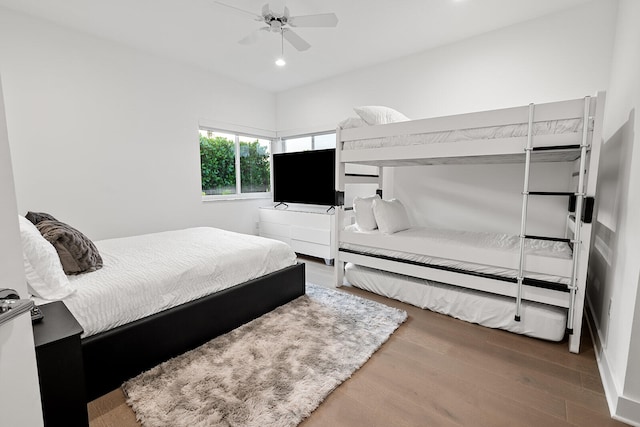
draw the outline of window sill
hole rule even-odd
[[[202,196],[202,202],[223,201],[243,200],[262,199],[272,199],[272,193],[268,193],[254,193],[242,194],[220,195],[206,195]]]

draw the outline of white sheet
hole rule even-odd
[[[528,123],[507,125],[455,130],[440,132],[423,133],[407,135],[397,135],[344,142],[343,149],[345,150],[377,148],[395,146],[402,146],[463,141],[478,141],[491,139],[523,137],[528,134]],[[546,135],[582,132],[582,119],[564,119],[539,122],[535,122],[533,126],[533,135]]]
[[[69,277],[71,286],[77,291],[63,301],[84,329],[83,337],[93,335],[216,292],[295,264],[296,256],[289,246],[279,241],[212,228],[192,228],[184,230],[172,231],[95,242],[104,262],[104,267],[97,271],[81,275]]]
[[[506,277],[517,277],[517,271],[510,267],[519,252],[519,237],[506,234],[452,230],[427,227],[415,227],[389,235],[383,235],[377,231],[367,232],[359,231],[355,225],[349,225],[344,231],[372,236],[377,235],[383,238],[374,241],[384,242],[385,246],[367,246],[340,241],[339,247],[368,254],[387,256],[393,258],[443,266],[469,271],[491,274]],[[534,255],[540,259],[549,258],[549,261],[565,260],[568,267],[573,253],[567,243],[528,239],[525,245],[525,254],[529,256]],[[571,281],[569,276],[536,271],[526,271],[525,277],[567,284]],[[491,263],[477,263],[469,261],[474,258],[487,260]],[[407,252],[405,248],[421,248],[420,253]],[[457,255],[460,257],[438,257],[437,254]]]
[[[520,322],[514,321],[515,307],[515,299],[468,289],[354,265],[348,262],[345,269],[345,278],[349,284],[381,295],[470,322],[493,328],[497,328],[533,337],[555,341],[562,340],[566,331],[567,309],[526,301],[522,301]]]

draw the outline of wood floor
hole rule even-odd
[[[358,289],[341,287],[341,290],[406,310],[410,317],[373,356],[365,365],[331,394],[301,426],[546,426],[608,426],[625,425],[610,418],[589,334],[585,332],[580,355],[569,354],[566,343],[551,343],[471,324],[372,294]],[[122,392],[118,389],[88,404],[91,427],[119,427],[138,426],[134,413],[126,404]],[[312,259],[303,259],[307,265],[307,282],[330,286],[333,280],[332,268]]]

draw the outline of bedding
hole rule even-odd
[[[66,275],[91,272],[102,268],[103,262],[99,252],[92,241],[79,231],[65,223],[55,220],[44,219],[36,223],[36,227],[45,239],[53,245],[60,259],[64,271]]]
[[[567,316],[567,310],[545,304],[523,301],[521,311],[521,322],[514,321],[514,299],[507,297],[406,276],[347,263],[345,270],[345,277],[349,285],[353,286],[426,309],[451,316],[465,321],[529,336],[554,341],[561,341],[565,336]]]
[[[74,289],[70,285],[69,281],[63,270],[59,257],[55,249],[40,233],[34,224],[22,216],[19,216],[19,225],[23,255],[23,260],[27,285],[30,294],[34,295],[44,300],[55,300],[62,299],[73,293]]]
[[[296,263],[296,256],[289,246],[279,241],[212,228],[202,227],[99,241],[95,243],[104,260],[104,268],[87,274],[69,277],[70,288],[75,292],[63,300],[84,330],[82,338],[97,334],[236,285],[260,277]],[[43,302],[36,298],[36,304]]]
[[[375,200],[380,200],[380,196],[376,194],[368,197],[362,197],[356,196],[353,201],[353,207],[355,218],[357,228],[362,231],[371,231],[377,229],[378,227],[373,209],[373,204]]]
[[[40,222],[46,220],[57,221],[57,219],[51,215],[47,213],[43,212],[35,212],[29,211],[25,216],[29,221],[36,225]]]
[[[353,225],[349,225],[342,234],[345,241],[340,241],[340,248],[371,255],[376,255],[414,262],[441,266],[463,270],[512,278],[517,276],[516,265],[513,261],[517,260],[519,248],[519,238],[508,234],[441,229],[429,227],[415,227],[389,235],[383,235],[379,231],[361,232]],[[546,261],[551,260],[564,261],[558,270],[553,269],[538,271],[529,268],[525,275],[528,278],[566,284],[570,283],[571,248],[566,243],[532,239],[526,239],[525,254],[541,257]],[[363,244],[348,242],[349,234],[362,238]],[[421,252],[408,252],[406,248],[421,248]],[[475,260],[488,262],[472,262]],[[445,258],[442,254],[450,255]]]
[[[400,122],[411,120],[403,114],[391,108],[383,106],[361,106],[359,107],[354,107],[354,110],[363,121],[368,125],[376,125]]]
[[[343,150],[367,149],[397,146],[406,146],[439,143],[484,140],[506,138],[525,137],[528,133],[528,123],[506,125],[445,131],[441,132],[421,133],[407,135],[403,134],[389,136],[385,137],[345,141]],[[564,119],[539,122],[533,123],[533,135],[544,135],[574,133],[582,132],[583,119]],[[593,127],[593,123],[589,122],[590,131]]]
[[[380,232],[384,234],[390,234],[409,229],[410,225],[408,215],[404,206],[398,199],[386,200],[378,199],[373,201],[372,208]]]

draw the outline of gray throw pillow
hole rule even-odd
[[[68,225],[62,222],[53,220],[42,220],[36,224],[36,226],[44,238],[52,244],[56,250],[60,259],[64,271],[67,275],[74,274],[78,274],[95,271],[103,266],[103,261],[94,243],[79,231]]]
[[[33,212],[29,211],[25,216],[27,219],[35,225],[42,221],[47,220],[57,221],[58,220],[51,215],[47,213],[43,212]]]

